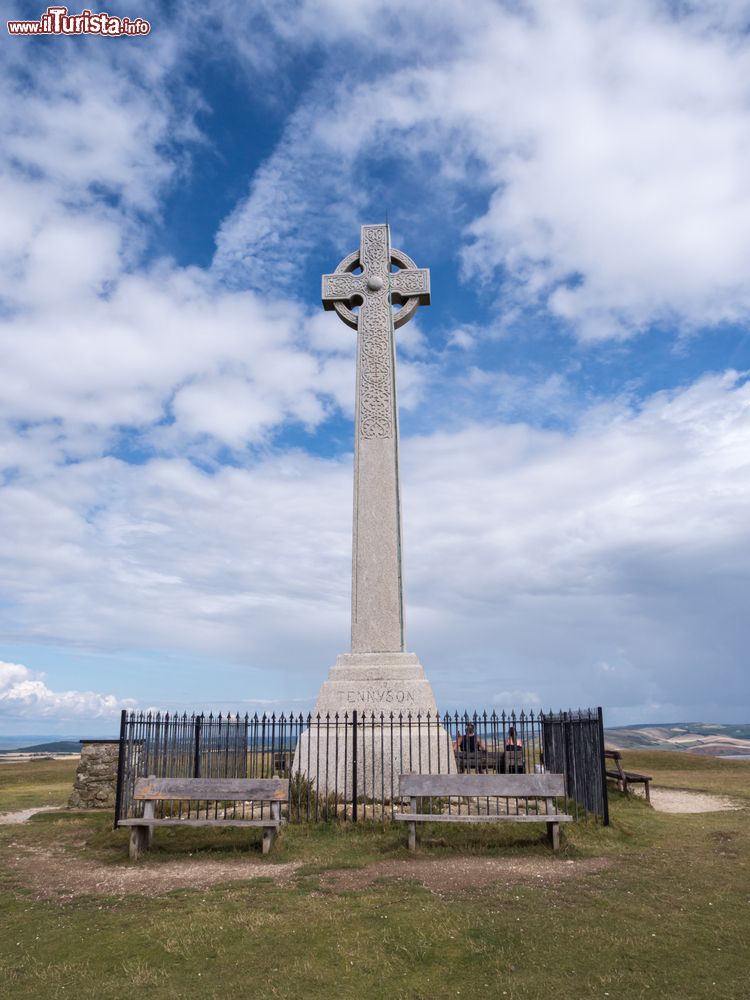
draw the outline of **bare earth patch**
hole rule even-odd
[[[744,808],[744,804],[725,796],[720,796],[697,792],[652,787],[650,792],[651,804],[655,810],[668,813],[678,813],[683,814],[738,810]],[[642,788],[634,789],[634,793],[644,797],[645,793]]]
[[[269,879],[279,885],[288,884],[305,863],[301,861],[274,864],[252,859],[209,859],[189,858],[166,862],[107,865],[72,857],[64,848],[44,849],[11,843],[5,861],[22,884],[40,898],[66,899],[82,895],[156,895],[181,888],[204,890],[220,883],[260,879]],[[396,859],[377,862],[358,869],[332,870],[321,875],[321,885],[337,890],[352,890],[369,886],[382,879],[419,882],[436,894],[480,888],[492,884],[542,884],[594,874],[610,866],[608,859],[591,859],[571,861],[537,858],[469,858],[453,857],[436,859]]]
[[[612,862],[603,858],[571,861],[537,858],[477,858],[453,857],[445,859],[421,859],[391,860],[374,863],[361,869],[350,869],[327,872],[321,878],[322,885],[331,888],[347,890],[358,889],[385,878],[401,881],[417,881],[436,894],[482,888],[491,884],[501,883],[506,885],[529,884],[547,884],[571,878],[577,878],[597,873],[609,867]]]
[[[10,844],[6,861],[25,886],[31,889],[37,898],[70,898],[82,895],[103,895],[160,894],[176,889],[207,889],[219,883],[245,880],[270,879],[279,884],[287,883],[302,863],[267,864],[244,858],[228,860],[203,860],[196,858],[159,863],[140,862],[136,864],[109,865],[73,858],[62,849],[50,850]]]

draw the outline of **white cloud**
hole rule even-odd
[[[398,23],[398,60],[387,57],[390,34],[360,34],[359,18],[336,21],[350,52],[296,110],[275,153],[253,179],[250,194],[221,228],[216,268],[259,284],[285,280],[284,262],[305,253],[316,228],[335,240],[356,230],[354,217],[379,210],[385,193],[377,184],[363,185],[360,178],[375,175],[383,154],[397,158],[402,176],[415,185],[417,204],[402,207],[413,228],[444,229],[466,220],[462,239],[453,228],[469,282],[479,279],[500,290],[498,305],[508,316],[519,306],[541,302],[586,340],[625,337],[653,322],[693,327],[748,319],[750,302],[746,279],[750,264],[750,40],[736,28],[744,7],[725,17],[715,5],[670,12],[666,5],[640,0],[618,5],[601,2],[502,4],[476,2],[469,17],[460,7],[431,2],[398,9],[390,3],[368,5],[382,20]],[[290,45],[316,44],[327,20],[288,39]],[[455,214],[451,186],[474,205],[479,194],[486,207]],[[320,5],[295,5],[295,26]],[[433,49],[426,49],[420,29],[428,23]]]
[[[674,702],[676,690],[693,708],[714,697],[745,705],[743,604],[750,557],[746,504],[749,488],[746,457],[750,436],[750,384],[730,373],[725,378],[707,377],[679,391],[655,394],[640,409],[621,404],[589,411],[574,432],[566,434],[523,426],[477,426],[404,443],[406,568],[411,640],[428,663],[432,658],[461,664],[463,690],[485,690],[488,674],[517,681],[519,690],[532,683],[548,701],[599,702],[613,706],[630,706]],[[618,669],[605,675],[597,667],[604,660]]]
[[[510,706],[514,710],[520,709],[525,711],[532,710],[539,710],[544,708],[542,700],[536,692],[528,690],[511,689],[499,691],[492,698],[493,703],[500,706],[504,709],[508,709]]]
[[[134,699],[120,699],[112,695],[106,695],[91,691],[55,691],[50,689],[45,682],[43,674],[36,674],[23,665],[0,661],[0,719],[7,721],[19,719],[87,720],[113,718],[124,709],[132,709],[137,705]]]
[[[5,634],[101,648],[177,648],[201,654],[235,658],[249,665],[302,666],[302,650],[320,643],[339,613],[346,617],[350,541],[346,526],[350,518],[350,473],[345,463],[316,461],[299,453],[268,459],[250,470],[225,467],[208,476],[184,460],[154,460],[141,467],[100,457],[40,473],[23,470],[0,494],[0,511],[7,530],[0,542],[0,590],[14,608],[0,609]]]
[[[136,45],[121,46],[116,52],[111,46],[81,42],[72,58],[61,58],[59,46],[36,48],[31,72],[27,48],[10,42],[4,46],[3,85],[5,97],[0,114],[0,126],[4,136],[3,155],[6,177],[36,181],[32,190],[41,197],[37,213],[18,213],[23,226],[45,209],[45,194],[59,192],[68,206],[94,205],[106,193],[112,206],[129,211],[158,211],[158,195],[185,163],[179,145],[200,140],[192,119],[199,100],[187,86],[178,94],[165,85],[179,62],[181,51],[174,33],[167,30],[149,39],[147,48]]]
[[[407,637],[429,671],[443,708],[483,707],[489,690],[538,694],[546,707],[599,701],[637,716],[639,705],[673,704],[678,690],[686,710],[698,711],[717,691],[739,710],[746,703],[744,611],[750,551],[747,515],[750,382],[731,373],[651,397],[638,409],[622,403],[590,410],[568,433],[493,422],[402,440]],[[140,467],[100,457],[40,473],[32,465],[3,489],[0,516],[7,529],[0,543],[0,625],[7,637],[104,649],[175,650],[241,665],[245,696],[313,696],[334,656],[347,647],[350,579],[351,459],[329,460],[291,453],[267,456],[249,468],[223,468],[210,475],[179,459],[153,460]]]
[[[184,165],[185,140],[196,140],[190,97],[175,106],[171,75],[181,57],[166,30],[159,50],[83,48],[71,63],[40,62],[32,91],[8,82],[0,192],[5,208],[0,243],[0,461],[6,477],[0,497],[0,627],[7,640],[117,650],[181,651],[238,665],[238,694],[265,694],[269,675],[284,676],[293,695],[313,695],[335,653],[347,648],[351,499],[351,457],[328,459],[272,449],[274,430],[289,422],[315,429],[335,407],[352,414],[354,335],[335,320],[295,304],[297,274],[310,248],[331,241],[331,267],[346,252],[364,212],[381,210],[388,183],[377,176],[384,158],[393,162],[415,197],[399,218],[462,254],[468,280],[501,295],[503,315],[540,300],[584,337],[622,336],[663,317],[683,326],[746,317],[748,310],[748,43],[719,4],[678,20],[654,4],[503,5],[476,0],[470,17],[454,3],[327,2],[256,5],[274,34],[272,45],[232,28],[255,74],[307,46],[333,42],[322,9],[334,16],[335,57],[292,115],[275,152],[253,178],[247,199],[225,220],[213,271],[142,260],[149,218]],[[733,372],[652,396],[639,408],[619,399],[577,415],[564,378],[494,377],[477,368],[463,381],[486,405],[480,421],[402,441],[408,633],[446,707],[483,706],[488,691],[529,703],[598,700],[636,714],[676,703],[698,707],[719,689],[726,704],[745,705],[742,597],[748,584],[748,384]],[[14,711],[30,715],[113,711],[109,694],[55,691],[25,667],[6,663],[3,696]],[[400,403],[413,406],[435,373],[416,324],[401,336]],[[566,433],[509,422],[528,400],[566,417]],[[482,333],[469,323],[453,332],[452,346],[471,349]],[[105,455],[117,441],[142,452],[140,466]],[[221,448],[233,449],[238,469],[216,463]]]
[[[169,103],[162,85],[175,63],[167,40],[155,53],[154,66],[143,67],[137,56],[106,59],[85,48],[70,65],[41,61],[31,89],[18,83],[19,68],[9,61],[3,75],[11,94],[0,125],[8,139],[0,156],[0,196],[8,209],[0,243],[0,419],[22,436],[26,456],[35,443],[38,461],[89,457],[115,445],[125,427],[140,449],[193,450],[207,457],[224,447],[240,451],[265,441],[272,429],[291,421],[314,429],[336,405],[350,406],[353,377],[345,378],[339,355],[352,352],[354,336],[326,348],[320,342],[320,323],[296,304],[244,291],[229,291],[199,268],[180,268],[167,260],[140,264],[146,231],[142,212],[153,212],[180,163],[174,142],[196,137],[189,110]],[[3,442],[9,465],[19,458],[19,443],[10,435]]]
[[[519,413],[543,413],[546,420],[569,418],[577,419],[579,412],[579,404],[566,374],[557,372],[540,379],[527,375],[511,375],[506,372],[487,371],[473,365],[459,381],[485,413],[493,413],[507,420]]]
[[[224,280],[256,289],[272,291],[280,286],[292,287],[299,273],[301,262],[320,241],[321,235],[330,231],[356,232],[366,203],[365,192],[358,190],[353,175],[353,158],[343,149],[333,149],[328,143],[311,141],[309,115],[292,117],[285,135],[272,157],[254,175],[249,196],[223,224],[218,232],[215,268]],[[341,247],[339,256],[344,257],[351,250]]]

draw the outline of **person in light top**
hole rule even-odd
[[[514,726],[510,726],[505,743],[505,750],[523,750],[523,743],[521,739],[517,737]]]

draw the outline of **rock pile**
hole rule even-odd
[[[116,791],[119,745],[117,741],[92,740],[82,742],[81,755],[74,782],[74,787],[68,802],[69,808],[97,809],[114,808]]]

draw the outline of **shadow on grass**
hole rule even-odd
[[[284,825],[268,856],[260,855],[261,831],[206,828],[157,828],[151,849],[145,857],[150,865],[194,858],[221,860],[242,856],[263,865],[302,861],[306,875],[338,868],[357,868],[385,859],[409,859],[404,828],[398,823],[356,823],[317,823]],[[111,813],[70,811],[36,815],[27,825],[13,828],[16,836],[26,842],[64,852],[68,856],[116,866],[128,861],[129,829],[113,830]],[[460,826],[425,823],[420,830],[418,849],[420,858],[475,857],[553,857],[547,840],[545,824]],[[623,801],[612,827],[606,828],[595,820],[565,825],[560,858],[574,859],[612,853],[641,840],[653,818],[653,812],[639,801]]]

